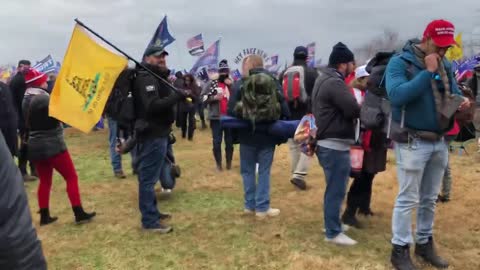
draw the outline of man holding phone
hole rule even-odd
[[[433,241],[433,225],[436,201],[441,186],[441,182],[448,158],[448,147],[444,140],[444,134],[452,127],[455,113],[470,108],[469,99],[461,97],[453,75],[451,65],[444,57],[449,47],[455,45],[453,24],[444,20],[435,20],[430,23],[424,32],[422,41],[408,41],[401,54],[392,58],[389,63],[386,72],[386,87],[392,107],[393,120],[391,133],[391,137],[395,142],[395,148],[399,189],[393,213],[392,223],[393,237],[392,242],[393,246],[391,261],[395,269],[404,270],[416,269],[411,260],[409,245],[414,243],[412,235],[412,212],[417,208],[416,237],[415,254],[427,262],[438,268],[448,268],[449,264],[436,253]]]

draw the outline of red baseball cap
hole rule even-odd
[[[435,45],[439,47],[448,47],[457,44],[454,37],[455,29],[454,25],[450,22],[445,20],[435,20],[430,22],[426,28],[424,34],[423,39],[431,38]]]
[[[48,80],[48,76],[44,73],[40,72],[37,70],[33,68],[29,68],[26,72],[24,76],[25,76],[25,83],[30,87],[39,87]]]

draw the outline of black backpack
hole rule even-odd
[[[137,70],[131,68],[127,68],[122,71],[116,81],[113,88],[108,100],[105,111],[107,115],[117,122],[120,127],[127,128],[131,128],[133,125],[136,119],[134,96],[134,86]]]

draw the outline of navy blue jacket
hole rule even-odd
[[[278,137],[273,137],[266,133],[266,128],[259,128],[259,126],[264,124],[258,124],[254,132],[253,129],[254,128],[242,129],[237,130],[240,144],[243,144],[253,146],[274,146],[278,144],[285,143],[287,139]],[[228,115],[235,117],[240,118],[240,116],[236,115],[234,108],[237,103],[241,100],[241,93],[243,82],[243,78],[233,85],[232,95],[230,98],[228,105]],[[283,97],[281,87],[277,80],[272,76],[272,77],[277,83],[278,87],[277,87],[281,97],[280,101],[281,105],[281,120],[288,120],[290,116],[290,112],[288,106]],[[254,69],[250,70],[250,75],[261,73],[267,74],[271,76],[266,70],[262,68]]]

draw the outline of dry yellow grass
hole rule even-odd
[[[296,191],[289,181],[289,159],[286,145],[278,147],[272,171],[272,206],[282,209],[281,217],[263,221],[242,215],[243,203],[241,179],[239,172],[238,151],[235,155],[233,172],[218,173],[214,172],[209,131],[198,131],[194,143],[179,139],[175,147],[176,156],[183,170],[176,189],[170,197],[160,196],[160,210],[174,214],[170,222],[176,230],[171,235],[153,235],[143,233],[140,228],[137,194],[137,182],[133,175],[124,180],[114,179],[111,171],[106,130],[87,135],[70,130],[67,133],[67,141],[80,177],[82,199],[86,210],[96,210],[99,216],[93,223],[82,226],[73,225],[73,217],[65,191],[63,180],[56,176],[51,198],[51,212],[60,218],[57,223],[44,227],[38,227],[39,218],[37,214],[33,215],[50,269],[273,269],[391,269],[389,262],[390,244],[390,221],[393,204],[397,189],[393,155],[386,171],[375,178],[372,207],[377,215],[369,220],[362,220],[368,225],[367,229],[350,231],[349,235],[359,241],[359,245],[347,249],[325,244],[323,240],[323,199],[324,183],[323,174],[316,159],[312,160],[312,168],[307,180],[310,188],[307,192]],[[450,203],[439,205],[436,216],[435,235],[440,251],[452,264],[451,269],[480,270],[480,187],[478,182],[480,170],[476,165],[480,159],[476,153],[469,156],[452,155],[453,179],[453,199]],[[32,213],[37,212],[36,193],[37,183],[28,183],[28,191]],[[130,174],[129,161],[124,160],[124,167]]]

